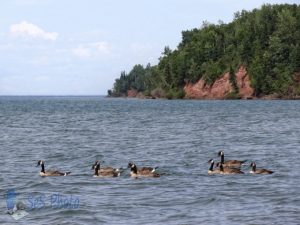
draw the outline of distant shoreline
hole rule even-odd
[[[142,99],[151,100],[197,100],[201,101],[202,100],[213,101],[218,100],[222,100],[226,101],[227,100],[235,100],[246,101],[265,100],[300,100],[300,96],[297,96],[293,98],[285,97],[279,97],[265,96],[261,97],[245,98],[205,98],[176,98],[178,99],[159,98],[144,97],[144,98],[139,97],[121,96],[115,97],[117,96],[105,96],[106,98],[125,99],[139,99],[144,100]]]
[[[0,95],[0,97],[108,97],[105,95]]]

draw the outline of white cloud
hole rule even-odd
[[[73,49],[72,48],[72,53],[76,56],[82,58],[88,59],[89,58],[96,58],[100,56],[107,55],[111,53],[111,47],[108,43],[103,41],[104,42],[97,42],[81,45]]]
[[[42,29],[36,25],[33,24],[26,21],[22,21],[22,22],[18,24],[14,24],[10,26],[10,33],[14,36],[29,37],[55,41],[57,39],[58,35],[58,33],[54,32],[47,32]]]
[[[91,57],[91,53],[89,49],[85,47],[81,46],[78,47],[73,49],[72,51],[75,56],[82,58],[89,58]]]
[[[108,43],[106,42],[96,42],[98,43],[94,43],[93,46],[95,46],[98,52],[101,53],[107,54],[110,53],[110,47]]]

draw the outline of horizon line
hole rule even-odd
[[[106,97],[107,95],[80,95],[65,94],[65,95],[63,94],[61,95],[0,95],[0,97]]]

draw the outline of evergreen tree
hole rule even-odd
[[[158,64],[154,66],[148,65],[145,68],[141,65],[136,65],[128,74],[122,72],[120,78],[115,81],[113,89],[109,94],[113,96],[121,96],[126,95],[129,89],[134,89],[138,91],[150,93],[154,90],[162,90],[171,98],[178,96],[182,96],[184,85],[188,82],[196,83],[200,78],[204,79],[207,84],[212,85],[229,67],[230,79],[236,93],[238,91],[234,71],[242,65],[247,67],[251,80],[251,85],[255,90],[255,95],[258,96],[275,93],[282,95],[288,95],[291,90],[300,89],[299,85],[293,75],[300,73],[300,6],[295,4],[293,5],[284,4],[280,5],[273,5],[267,4],[258,9],[250,11],[243,10],[234,14],[234,21],[227,24],[220,22],[217,24],[212,24],[205,21],[200,28],[184,31],[182,33],[182,40],[176,49],[172,51],[168,46],[165,47]]]

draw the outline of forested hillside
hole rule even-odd
[[[121,72],[120,78],[115,81],[113,89],[108,91],[108,96],[127,96],[128,90],[135,90],[142,93],[146,96],[174,98],[185,98],[184,86],[189,83],[194,83],[201,79],[208,85],[212,85],[220,76],[229,71],[231,75],[242,66],[246,68],[250,77],[251,87],[255,90],[254,96],[259,97],[275,93],[281,96],[300,96],[300,5],[284,5],[264,5],[259,9],[251,11],[243,11],[235,13],[233,21],[227,24],[221,22],[217,24],[211,24],[204,21],[201,28],[182,32],[182,40],[175,51],[166,46],[157,65],[151,66],[135,65],[129,73]],[[230,75],[230,81],[236,91],[235,77]]]

